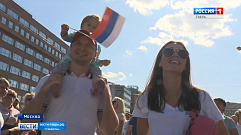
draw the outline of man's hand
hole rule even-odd
[[[107,79],[100,76],[96,76],[93,80],[93,89],[91,93],[93,96],[97,95],[102,94],[102,93],[106,87],[107,84],[108,86],[107,81]]]
[[[66,36],[69,29],[69,26],[66,24],[62,24],[61,27],[61,37],[65,37]]]
[[[99,63],[99,65],[103,66],[101,65],[107,66],[112,62],[109,60],[100,60]]]

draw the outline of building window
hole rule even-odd
[[[19,26],[17,25],[15,25],[15,31],[18,32],[19,32]]]
[[[34,64],[34,69],[38,71],[41,71],[41,66],[35,63]]]
[[[7,14],[13,18],[18,21],[18,14],[17,14],[11,10],[9,9],[8,8]]]
[[[62,56],[59,52],[59,59],[63,58],[62,57]]]
[[[29,72],[23,71],[22,72],[22,77],[29,79],[31,78],[31,74]]]
[[[40,42],[40,47],[44,48],[43,47],[43,42]]]
[[[17,88],[19,87],[19,82],[11,79],[8,79],[9,83],[10,83],[10,87]]]
[[[26,91],[28,91],[29,87],[29,85],[22,83],[20,83],[20,89]]]
[[[22,101],[21,102],[22,96],[20,95],[18,95],[18,98],[21,103]]]
[[[56,50],[56,55],[54,56],[58,57],[58,52]]]
[[[5,56],[6,57],[12,58],[11,57],[11,51],[8,50],[4,48],[0,47],[0,54]]]
[[[25,58],[24,60],[24,64],[27,66],[32,68],[33,66],[33,62]]]
[[[42,32],[40,30],[39,35],[40,37],[44,39],[46,39],[46,35]]]
[[[42,72],[45,74],[49,74],[49,70],[45,68],[43,68]]]
[[[35,75],[32,75],[32,79],[33,81],[38,82],[39,81],[39,77]]]
[[[1,9],[4,13],[6,10],[6,6],[1,3],[0,4],[0,11]]]
[[[34,50],[30,49],[31,48],[26,48],[26,52],[31,55],[34,56],[35,54]]]
[[[61,51],[65,54],[66,54],[66,49],[63,47],[61,47]]]
[[[21,75],[21,70],[20,69],[13,66],[11,66],[10,71],[10,73],[12,73],[16,75]]]
[[[51,38],[49,38],[48,36],[47,40],[52,46],[54,42]]]
[[[55,42],[54,46],[58,49],[60,50],[60,45],[59,44]]]
[[[13,29],[13,22],[9,21],[9,23],[8,27],[12,29]]]
[[[13,45],[14,41],[14,39],[9,37],[10,36],[8,36],[4,34],[3,33],[2,40],[9,44]]]
[[[51,64],[51,60],[47,58],[44,58],[44,62],[48,64]]]
[[[26,36],[26,38],[29,39],[30,35],[27,31]]]
[[[53,48],[52,50],[52,54],[54,55],[55,54],[55,50]]]
[[[31,36],[31,41],[34,42],[35,38],[34,36]]]
[[[52,67],[56,66],[55,65],[55,62],[52,61]]]
[[[23,51],[25,50],[25,45],[22,44],[17,41],[15,43],[15,47]]]
[[[36,87],[31,86],[30,88],[30,92],[31,92],[35,93]]]
[[[29,28],[29,22],[28,22],[22,18],[20,16],[20,23],[24,25],[25,27]]]
[[[18,61],[16,62],[22,63],[23,57],[17,54],[13,53],[13,60]]]
[[[36,44],[39,45],[39,39],[36,39]]]
[[[45,43],[44,49],[47,50],[48,50],[48,47]]]
[[[37,34],[38,34],[38,29],[32,25],[30,23],[30,30]]]
[[[36,58],[43,61],[43,56],[41,54],[37,53],[36,54]]]
[[[25,30],[23,29],[21,29],[21,33],[20,33],[23,37],[25,34]]]
[[[51,54],[51,47],[49,47],[48,50]]]
[[[5,63],[0,61],[0,69],[5,71],[9,71],[9,64],[7,64]]]
[[[2,17],[2,22],[5,26],[7,22],[7,19],[4,17]]]

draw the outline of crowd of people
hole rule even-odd
[[[98,25],[100,21],[99,17],[95,15],[91,15],[86,17],[82,22],[80,30],[74,33],[68,34],[69,25],[63,24],[61,27],[61,34],[62,38],[71,43],[67,56],[56,66],[51,74],[41,78],[36,88],[36,95],[33,93],[27,93],[24,97],[24,107],[19,107],[19,100],[15,91],[10,89],[10,83],[4,78],[0,78],[0,95],[2,100],[0,106],[1,113],[0,117],[1,135],[14,134],[31,134],[54,135],[92,135],[96,134],[103,135],[187,135],[187,131],[190,127],[191,116],[191,112],[195,111],[197,116],[201,115],[210,119],[218,125],[218,131],[220,135],[236,135],[241,134],[241,108],[230,118],[224,115],[223,112],[226,106],[226,102],[223,99],[219,98],[213,100],[207,91],[196,87],[191,83],[190,74],[190,60],[189,53],[182,42],[171,41],[163,45],[156,57],[149,79],[144,90],[138,98],[132,114],[125,112],[125,107],[124,100],[118,97],[112,99],[107,79],[101,76],[101,71],[99,67],[110,65],[110,60],[96,60],[100,52],[100,48],[96,42],[90,38],[90,35]],[[17,126],[19,122],[30,123],[40,122],[40,120],[18,120],[18,114],[19,113],[40,113],[44,114],[43,122],[66,122],[67,130],[57,131],[20,131]]]

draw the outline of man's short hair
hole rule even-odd
[[[224,99],[220,98],[215,98],[214,100],[216,104],[224,104],[222,105],[226,106],[226,103]]]

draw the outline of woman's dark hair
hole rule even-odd
[[[163,111],[165,107],[165,92],[163,84],[163,71],[162,67],[159,66],[159,62],[161,61],[163,51],[169,44],[173,43],[177,44],[182,45],[185,50],[186,50],[185,46],[180,42],[170,41],[164,45],[159,52],[156,58],[152,71],[150,75],[144,91],[138,98],[137,101],[141,95],[145,93],[148,93],[148,108],[153,111],[159,112],[163,112]],[[183,91],[181,96],[178,101],[178,105],[179,109],[182,108],[186,111],[190,111],[194,109],[198,112],[199,112],[201,108],[199,98],[199,90],[191,84],[190,77],[190,60],[189,55],[186,60],[186,64],[185,69],[182,73],[182,87]]]

